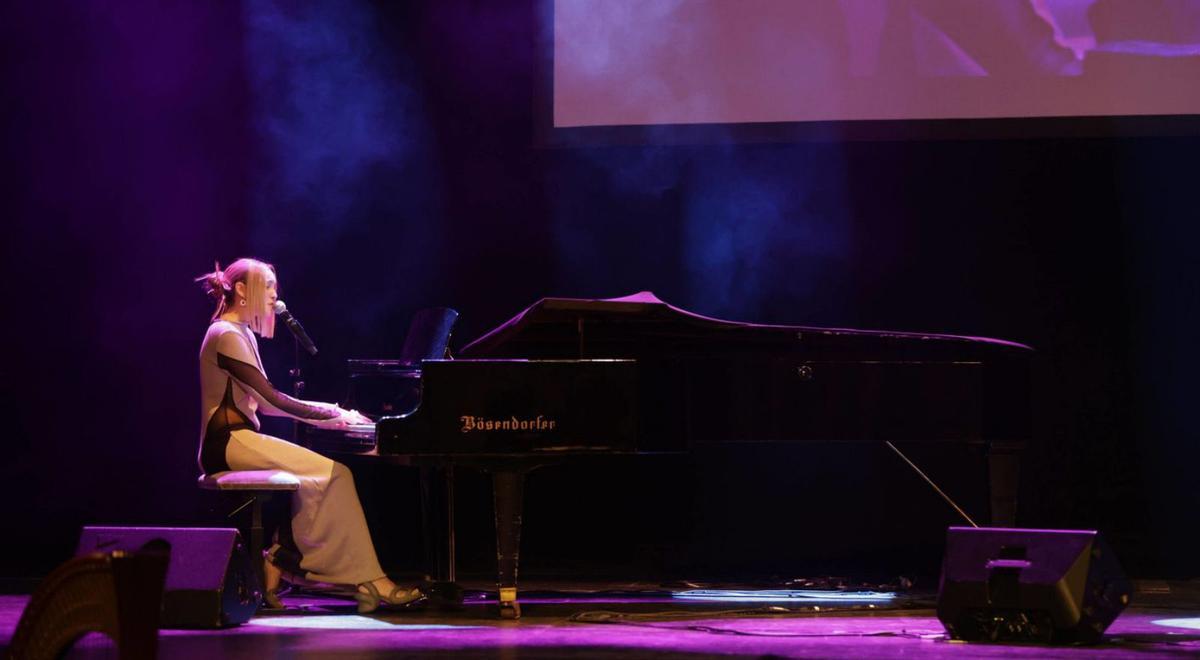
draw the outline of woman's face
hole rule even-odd
[[[277,287],[278,289],[277,279],[274,273],[268,270],[262,274],[263,276],[263,290],[262,303],[263,309],[259,310],[258,314],[273,314],[273,306],[278,297]],[[248,284],[245,282],[237,282],[235,286],[236,292],[240,296],[244,303],[248,297]]]
[[[268,271],[266,274],[265,289],[264,293],[265,300],[265,304],[268,310],[272,310],[274,304],[278,298],[277,287],[277,279],[273,272]]]

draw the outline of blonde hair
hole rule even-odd
[[[275,322],[274,310],[269,307],[266,292],[268,280],[275,278],[275,268],[270,264],[253,258],[240,258],[222,270],[218,262],[214,263],[214,271],[195,278],[195,282],[200,282],[207,295],[217,302],[212,318],[213,322],[232,307],[235,299],[236,283],[244,283],[246,307],[249,312],[249,325],[252,330],[264,338],[273,337]]]

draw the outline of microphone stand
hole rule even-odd
[[[299,400],[303,400],[303,395],[305,388],[305,383],[302,379],[301,362],[301,346],[298,338],[293,337],[294,357],[294,362],[293,366],[289,371],[289,375],[293,380],[293,396]],[[308,444],[306,441],[304,425],[298,419],[293,419],[293,442],[298,445],[308,448]]]

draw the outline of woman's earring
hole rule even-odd
[[[247,302],[246,303],[246,299],[242,299],[239,301],[239,305],[242,306],[246,306]]]

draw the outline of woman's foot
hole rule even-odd
[[[396,606],[407,606],[424,599],[424,595],[419,589],[399,587],[387,577],[383,577],[373,581],[360,584],[355,597],[358,604],[357,611],[361,614],[370,613],[381,605]]]
[[[263,600],[267,609],[284,609],[284,606],[278,596],[278,592],[282,579],[283,571],[272,563],[269,559],[264,557],[263,571],[264,581],[264,589]]]

